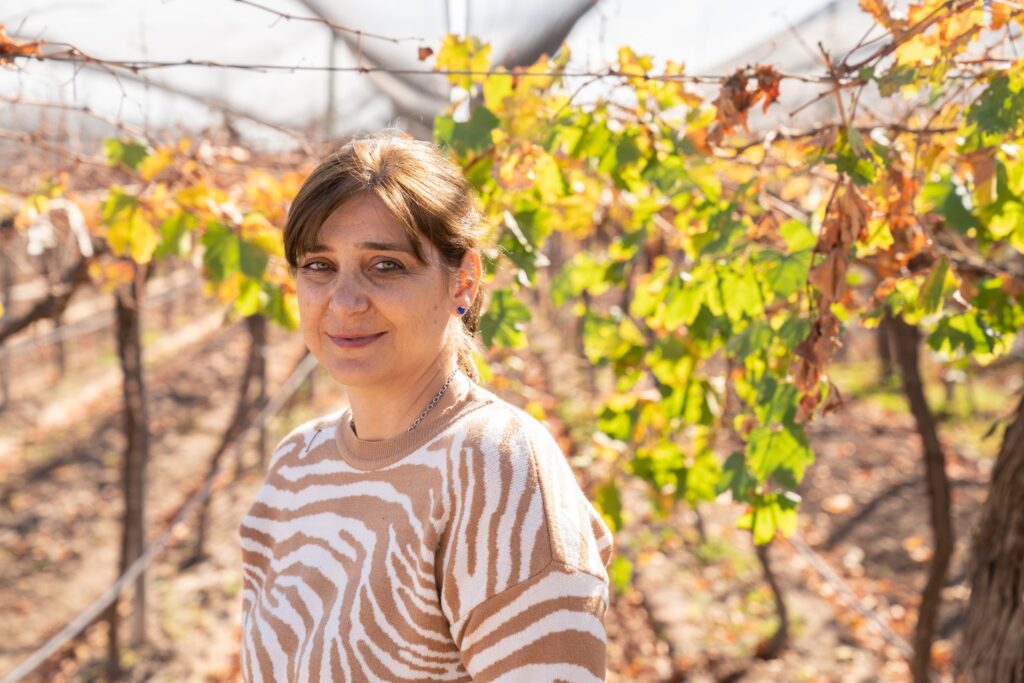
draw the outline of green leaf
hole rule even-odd
[[[935,329],[929,336],[927,341],[930,348],[936,351],[949,355],[961,349],[968,355],[980,351],[987,353],[993,353],[1001,340],[1001,335],[990,327],[987,322],[975,312],[969,311],[964,313],[944,317],[940,319]]]
[[[684,475],[681,479],[679,488],[676,493],[677,498],[683,498],[693,506],[700,501],[713,501],[717,495],[717,487],[722,475],[722,467],[714,453],[706,449],[702,449],[695,456],[693,462],[685,471]]]
[[[625,592],[631,583],[633,568],[632,562],[625,557],[617,554],[613,558],[610,563],[608,569],[608,573],[609,579],[614,589],[620,594]]]
[[[532,318],[528,309],[518,300],[513,292],[507,289],[495,291],[486,310],[480,320],[480,329],[485,346],[490,347],[497,345],[512,348],[522,348],[526,346],[526,336],[522,326]]]
[[[280,287],[269,283],[262,283],[263,291],[267,298],[264,308],[264,312],[270,320],[279,324],[289,330],[298,330],[298,323],[297,312],[293,306],[289,305]]]
[[[792,350],[807,338],[810,330],[810,321],[803,318],[786,318],[776,333],[776,339],[780,341],[787,350]]]
[[[721,301],[721,309],[731,320],[739,320],[760,317],[763,313],[763,302],[759,283],[755,274],[751,268],[744,268],[739,272],[729,267],[719,267],[718,272],[718,291]],[[714,302],[709,300],[709,304]]]
[[[683,275],[670,282],[670,287],[666,296],[666,305],[664,323],[667,330],[674,330],[683,325],[690,325],[695,319],[700,310],[701,306],[708,298],[717,284],[717,278],[714,273],[705,269],[700,269],[694,273]]]
[[[749,500],[749,490],[756,485],[756,481],[747,468],[746,459],[743,453],[738,451],[732,453],[723,465],[721,475],[716,488],[716,493],[720,494],[730,490],[734,501],[743,502]]]
[[[257,280],[263,276],[270,256],[258,245],[252,242],[240,239],[239,242],[239,268],[244,275]]]
[[[934,313],[942,308],[947,290],[946,281],[949,274],[949,261],[943,256],[932,270],[921,289],[919,304],[926,313]]]
[[[262,305],[266,303],[266,297],[263,293],[259,282],[251,279],[245,279],[241,284],[239,294],[233,304],[234,311],[241,316],[249,316],[259,312]]]
[[[598,417],[597,424],[598,430],[612,438],[627,443],[631,441],[639,414],[639,410],[635,406],[627,410],[617,411],[606,405]],[[638,460],[634,458],[634,465]]]
[[[830,157],[825,160],[835,165],[838,171],[847,175],[857,184],[862,186],[872,184],[877,177],[881,160],[873,150],[866,145],[858,132],[852,126],[840,129]]]
[[[108,161],[112,166],[121,163],[135,171],[149,154],[146,146],[130,139],[121,140],[114,138],[106,138],[104,142],[104,151]]]
[[[226,225],[217,221],[210,221],[200,243],[205,247],[203,261],[214,282],[220,282],[239,269],[240,253],[240,242],[238,236]]]
[[[708,221],[708,232],[693,236],[693,243],[700,256],[711,256],[725,253],[732,247],[734,242],[746,232],[747,227],[743,221],[735,219],[733,214],[739,207],[730,204],[711,216]]]
[[[569,153],[573,158],[598,158],[610,148],[612,134],[603,121],[588,115],[583,130],[576,143]]]
[[[688,179],[683,159],[680,155],[672,155],[662,159],[652,154],[641,175],[643,179],[651,183],[663,194],[667,196],[673,195],[680,191]]]
[[[788,252],[792,254],[803,251],[812,249],[816,246],[817,239],[812,230],[802,222],[795,220],[789,220],[782,224],[779,229],[781,235],[787,246]]]
[[[784,254],[773,249],[764,249],[752,253],[751,261],[763,266],[761,275],[768,287],[777,297],[784,299],[803,287],[807,282],[807,274],[811,268],[811,250],[807,249],[793,254]]]
[[[1021,112],[1024,108],[1024,78],[1019,74],[1010,75],[1000,74],[993,78],[989,85],[967,110],[966,121],[970,124],[975,124],[986,140],[1014,131],[1021,125]]]
[[[622,504],[618,484],[615,479],[610,479],[595,490],[593,499],[595,505],[610,526],[612,533],[622,527]]]
[[[119,186],[113,186],[104,202],[101,212],[101,216],[104,223],[108,224],[121,212],[127,210],[133,210],[139,205],[139,201],[137,197],[131,194],[125,193]]]
[[[638,449],[630,465],[630,470],[633,474],[650,483],[654,488],[660,490],[667,485],[676,486],[681,473],[685,472],[685,456],[678,444],[668,440],[662,440],[653,446]],[[635,407],[619,414],[628,415],[636,414],[637,410]]]
[[[896,65],[885,73],[878,75],[872,70],[872,76],[875,80],[878,86],[880,94],[884,97],[889,97],[897,92],[904,86],[915,82],[919,77],[918,69],[912,66],[904,65]]]
[[[981,227],[978,218],[967,209],[958,187],[948,175],[937,181],[929,182],[922,188],[921,197],[924,202],[931,205],[939,213],[943,216],[947,224],[961,234],[965,234],[972,228]]]
[[[191,249],[191,234],[198,226],[198,219],[193,215],[184,211],[178,211],[162,223],[160,227],[160,242],[155,255],[158,259],[170,255],[182,257],[187,255]]]
[[[631,320],[624,318],[619,320],[587,314],[583,319],[583,332],[584,352],[592,362],[599,365],[614,361],[623,361],[628,363],[637,363],[644,357],[647,347],[647,342],[643,334]]]
[[[787,482],[801,480],[805,469],[813,460],[813,455],[804,437],[789,426],[775,427],[758,426],[752,430],[746,448],[746,457],[750,470],[759,482],[766,482],[771,478]]]
[[[1020,248],[1019,239],[1014,239],[1014,235],[1019,235],[1024,229],[1024,204],[1014,199],[1001,203],[999,212],[991,216],[988,221],[988,230],[995,239],[1009,239],[1010,244],[1018,251],[1024,251]]]
[[[754,410],[762,424],[781,424],[795,427],[794,418],[800,397],[795,387],[789,383],[781,382],[773,375],[765,372],[758,385],[758,390]]]
[[[772,328],[767,321],[757,320],[752,320],[740,333],[732,337],[726,344],[726,352],[742,361],[752,354],[761,352],[767,349],[774,336]]]
[[[556,306],[561,307],[570,299],[578,298],[585,290],[596,297],[609,289],[607,264],[599,262],[589,253],[585,251],[580,251],[565,265],[555,278],[551,288],[552,300]]]
[[[482,106],[478,106],[473,109],[468,122],[457,122],[450,117],[442,116],[435,119],[434,130],[435,140],[438,145],[452,148],[458,155],[465,156],[471,154],[478,154],[492,146],[491,131],[498,126],[499,120],[490,110]]]

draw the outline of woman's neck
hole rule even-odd
[[[432,364],[421,373],[398,386],[347,386],[352,418],[359,439],[367,441],[384,440],[408,431],[410,427],[430,404],[456,366],[454,359],[444,359]]]

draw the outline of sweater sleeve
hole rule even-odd
[[[505,681],[509,682],[564,681],[596,682],[605,680],[606,654],[606,633],[603,621],[607,603],[607,583],[602,579],[553,560],[541,573],[494,596],[474,608],[467,618],[459,645],[462,662],[475,681]]]
[[[606,636],[603,621],[608,599],[607,567],[613,548],[611,533],[581,490],[561,450],[543,425],[524,413],[482,410],[478,420],[467,426],[464,440],[452,452],[458,454],[453,464],[451,521],[440,550],[443,557],[440,587],[443,608],[464,665],[475,681],[604,681]]]

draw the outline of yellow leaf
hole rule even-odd
[[[505,99],[513,93],[512,75],[494,75],[484,81],[483,88],[484,104],[491,111],[498,115],[502,110],[503,112]],[[503,68],[499,70],[505,72]]]
[[[251,212],[244,216],[241,226],[241,236],[247,240],[258,245],[264,252],[284,258],[284,250],[281,231],[269,222],[265,216],[256,212]]]
[[[111,293],[121,286],[129,284],[133,281],[135,274],[134,266],[130,262],[120,261],[90,261],[88,268],[88,273],[91,281],[97,285],[103,293]]]
[[[490,67],[490,52],[491,48],[489,44],[481,44],[478,39],[472,36],[461,38],[453,34],[447,34],[443,39],[435,61],[435,68],[440,71],[456,72],[477,71],[487,71]],[[484,76],[461,73],[450,73],[447,78],[451,84],[460,86],[468,90],[474,82],[484,82]]]
[[[631,393],[627,394],[617,393],[609,397],[607,404],[608,408],[617,413],[632,409],[636,405],[638,398],[637,394]]]
[[[940,57],[942,53],[941,46],[929,40],[924,35],[917,35],[897,46],[896,53],[897,63],[901,65],[914,64],[930,64]]]
[[[146,263],[150,261],[159,241],[157,233],[138,207],[127,210],[120,211],[111,218],[108,227],[106,238],[112,252],[119,256],[129,256],[137,263]]]
[[[139,172],[144,181],[149,181],[165,168],[173,162],[173,158],[165,149],[161,149],[146,157],[139,166]]]
[[[546,412],[543,406],[538,401],[531,401],[526,404],[525,409],[526,412],[537,420],[542,421],[546,419]]]

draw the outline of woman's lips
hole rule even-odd
[[[386,333],[382,332],[377,334],[351,337],[327,335],[337,346],[345,348],[356,348],[365,346],[373,342]]]

